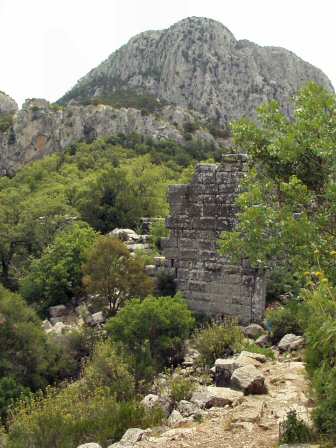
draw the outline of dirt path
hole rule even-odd
[[[201,423],[192,422],[184,423],[182,427],[174,428],[159,434],[152,434],[137,445],[149,448],[153,447],[182,448],[195,447],[220,448],[268,448],[278,445],[279,423],[290,409],[296,409],[301,418],[309,419],[312,404],[309,398],[309,384],[305,375],[304,364],[300,362],[289,361],[289,362],[269,361],[259,367],[265,376],[269,394],[245,396],[242,403],[233,408],[213,408],[208,410]]]

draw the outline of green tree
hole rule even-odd
[[[109,320],[105,326],[107,333],[115,342],[123,345],[130,354],[134,357],[136,372],[143,371],[151,364],[153,368],[153,372],[159,370],[165,366],[170,366],[181,360],[184,354],[184,343],[195,323],[194,317],[183,299],[178,296],[173,297],[159,297],[161,298],[148,297],[142,301],[138,299],[133,300],[126,305],[117,315]]]
[[[41,323],[34,311],[28,306],[20,296],[12,293],[0,286],[0,378],[8,377],[12,378],[20,385],[35,389],[45,385],[45,378],[48,368],[49,358],[47,338],[41,326]]]
[[[33,261],[31,264],[29,273],[22,282],[21,289],[22,294],[29,302],[38,304],[42,310],[49,306],[58,304],[67,303],[72,297],[80,292],[82,279],[82,273],[81,269],[82,265],[86,260],[88,251],[93,244],[96,238],[96,232],[85,223],[79,223],[68,227],[57,235],[53,243],[47,247],[40,258]]]
[[[144,266],[140,257],[132,257],[126,245],[116,238],[108,236],[100,236],[90,254],[88,259],[83,268],[84,275],[83,282],[88,292],[97,295],[95,302],[108,306],[110,314],[114,314],[124,305],[126,301],[132,297],[144,297],[150,293],[153,289],[153,281],[144,273]]]
[[[271,290],[273,294],[293,289],[297,291],[304,283],[304,272],[312,268],[326,271],[331,279],[336,280],[336,267],[331,253],[336,248],[336,192],[335,183],[336,169],[336,103],[335,96],[312,82],[301,91],[295,102],[293,118],[289,119],[282,113],[279,105],[275,102],[268,103],[258,110],[258,125],[244,119],[234,124],[232,128],[237,151],[247,152],[250,158],[248,175],[244,187],[244,191],[238,198],[239,211],[238,216],[239,223],[234,232],[225,232],[221,238],[221,252],[231,256],[236,261],[247,257],[253,266],[269,269],[272,275]]]

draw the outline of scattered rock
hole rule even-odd
[[[67,312],[67,308],[63,305],[58,305],[50,307],[49,308],[48,310],[50,317],[55,318],[64,316]]]
[[[78,448],[101,448],[101,445],[100,445],[96,443],[85,443],[87,444],[83,444],[77,447]]]
[[[272,344],[269,335],[265,334],[263,334],[257,338],[255,342],[256,344],[257,345],[261,347],[270,347]]]
[[[243,332],[245,336],[252,339],[256,339],[265,332],[264,328],[261,325],[253,323],[243,328]]]
[[[142,405],[148,409],[152,409],[156,407],[160,407],[165,413],[167,416],[171,413],[173,406],[171,401],[167,398],[163,397],[159,397],[158,395],[153,394],[149,394],[145,396],[141,402]]]
[[[175,429],[172,429],[167,431],[162,434],[160,438],[168,440],[175,440],[181,438],[188,438],[192,436],[195,432],[195,428],[179,428]]]
[[[129,428],[125,433],[119,442],[125,445],[131,445],[141,440],[146,431],[142,429],[138,428]]]
[[[54,326],[58,323],[64,323],[63,321],[64,317],[51,317],[50,320],[50,324],[51,322],[52,326]]]
[[[228,358],[226,359],[217,359],[215,362],[215,383],[217,387],[222,387],[229,386],[230,384],[231,377],[233,373],[237,368],[242,367],[242,362],[238,362],[238,358]]]
[[[100,311],[93,314],[86,319],[86,322],[92,326],[99,325],[103,324],[105,322],[105,318],[102,311]]]
[[[233,407],[243,401],[243,393],[229,388],[221,387],[209,386],[193,393],[191,400],[191,402],[197,404],[200,408],[223,407],[228,405]]]
[[[239,368],[234,371],[231,378],[231,385],[236,388],[244,392],[244,394],[263,394],[267,392],[267,389],[265,383],[265,379],[263,375],[252,365],[246,365]]]
[[[242,359],[249,359],[254,360],[260,363],[264,363],[267,361],[267,357],[264,355],[259,353],[255,353],[247,351],[242,351],[239,356],[238,359],[238,361]]]
[[[42,322],[42,327],[45,331],[50,330],[52,329],[52,325],[49,320],[48,321],[47,319]]]
[[[138,242],[140,239],[140,237],[134,230],[130,229],[124,229],[116,228],[110,232],[109,235],[118,237],[120,240],[128,242],[134,241],[132,242]]]
[[[168,425],[170,426],[174,426],[183,421],[184,421],[184,419],[180,412],[177,410],[173,410],[170,415],[168,419]]]
[[[189,417],[198,413],[199,412],[199,408],[196,404],[189,401],[183,400],[182,400],[178,403],[177,408],[177,410],[180,412],[183,417]]]
[[[303,336],[299,336],[292,334],[286,334],[280,341],[278,344],[278,347],[281,352],[298,350],[299,349],[303,348],[304,344],[304,340]]]

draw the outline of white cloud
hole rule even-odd
[[[336,11],[336,0],[272,0],[171,0],[167,2],[148,0],[0,0],[0,31],[1,51],[0,89],[10,94],[20,103],[27,97],[43,97],[53,101],[66,92],[78,79],[98,64],[135,34],[150,29],[162,29],[187,16],[206,16],[220,21],[233,32],[238,39],[248,39],[262,45],[272,45],[285,47],[304,59],[322,69],[336,86],[336,60],[334,56],[334,44],[336,40],[336,29],[333,24]]]

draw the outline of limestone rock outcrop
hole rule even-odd
[[[0,175],[12,174],[24,164],[55,152],[62,151],[68,146],[81,140],[90,142],[96,138],[106,137],[121,134],[129,135],[135,133],[151,138],[156,141],[170,139],[179,143],[184,143],[184,124],[191,121],[204,120],[200,115],[178,106],[166,106],[159,115],[155,114],[146,115],[136,109],[116,108],[106,105],[95,105],[83,106],[76,104],[70,104],[65,107],[57,107],[42,99],[32,99],[25,102],[21,110],[14,115],[13,125],[4,132],[0,132]],[[196,129],[193,135],[195,139],[216,145],[215,139],[208,131],[201,129]]]
[[[290,114],[290,100],[302,85],[310,81],[314,81],[331,90],[332,85],[324,73],[286,49],[275,47],[263,47],[246,40],[237,40],[231,32],[221,23],[207,18],[191,17],[178,22],[166,30],[144,32],[134,37],[125,45],[115,52],[106,60],[81,79],[60,101],[65,103],[72,99],[84,99],[92,97],[109,97],[113,94],[124,90],[136,92],[140,94],[150,94],[169,103],[186,106],[203,113],[223,124],[242,116],[255,117],[255,109],[265,101],[272,99],[278,100],[286,113]]]
[[[8,95],[1,91],[0,92],[0,115],[5,114],[13,114],[17,112],[18,108],[18,106],[14,99],[12,98]]]

